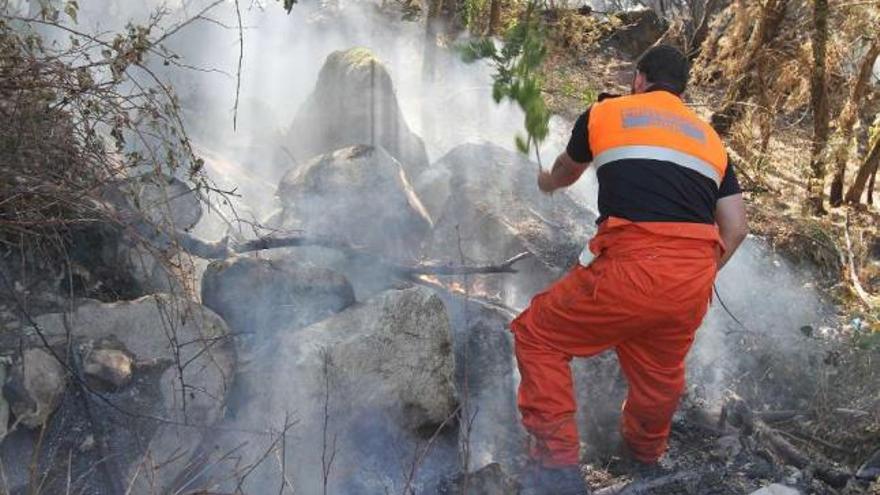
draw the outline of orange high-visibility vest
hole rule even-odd
[[[703,121],[675,95],[666,91],[651,91],[633,95],[607,99],[594,104],[589,112],[588,133],[589,145],[594,158],[592,163],[596,168],[612,166],[618,162],[637,159],[645,159],[671,163],[693,170],[720,184],[728,165],[726,152],[719,136],[707,123]],[[662,162],[657,166],[668,166]]]

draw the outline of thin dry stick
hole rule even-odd
[[[323,495],[327,495],[327,490],[329,477],[336,454],[336,450],[337,434],[334,432],[329,454],[328,451],[328,432],[330,420],[330,413],[329,409],[330,399],[330,376],[332,365],[332,358],[329,350],[325,349],[323,352],[323,366],[322,371],[325,383],[324,384],[323,416],[322,433],[323,438],[321,459],[322,469]]]
[[[463,476],[460,491],[462,495],[466,495],[468,490],[470,458],[470,437],[476,412],[472,415],[470,410],[469,371],[470,336],[465,334],[464,348],[462,410],[462,414],[465,418],[464,428],[460,430],[462,449],[461,463]],[[469,309],[470,297],[470,291],[468,274],[464,273],[462,277],[464,290],[463,323],[465,329],[470,328],[470,314]],[[456,225],[457,248],[459,257],[459,263],[464,266],[467,262],[462,244],[460,225]],[[536,143],[536,154],[537,152],[537,140]]]
[[[243,494],[242,488],[247,478],[258,466],[262,464],[277,447],[280,441],[284,439],[290,428],[294,426],[297,422],[292,422],[286,426],[273,441],[267,449],[257,461],[250,466],[248,468],[241,477],[234,491],[237,494]]]
[[[278,494],[283,495],[286,486],[290,486],[292,492],[293,491],[293,487],[287,479],[286,474],[286,436],[283,436],[281,450],[280,454],[281,458],[281,470],[280,474],[281,482]],[[290,416],[288,411],[286,411],[283,430],[286,430],[290,421]]]
[[[860,282],[856,268],[853,255],[851,241],[849,233],[849,213],[847,212],[845,216],[844,228],[844,232],[848,261],[849,275],[855,291],[860,300],[868,309],[872,309],[874,306],[871,295],[863,288]]]
[[[423,449],[415,457],[413,462],[410,467],[410,471],[407,476],[402,493],[402,495],[409,495],[413,494],[412,485],[419,468],[423,463],[425,458],[440,434],[450,422],[460,414],[461,408],[459,404],[443,421],[435,430]]]
[[[241,77],[241,73],[243,58],[243,30],[241,14],[239,0],[235,0],[234,2],[237,19],[239,35],[239,53],[237,66],[236,83],[236,88],[233,119],[233,129],[237,130],[237,119],[240,93]]]
[[[39,495],[39,487],[42,483],[38,484],[39,456],[43,443],[47,426],[43,424],[40,429],[36,444],[33,451],[29,468],[29,476],[28,491],[29,495]]]

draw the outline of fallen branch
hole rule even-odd
[[[834,488],[843,488],[853,476],[853,474],[835,467],[823,460],[816,460],[809,457],[794,446],[777,431],[769,426],[761,419],[754,414],[745,401],[734,394],[730,394],[722,410],[720,422],[722,426],[727,423],[740,430],[741,435],[754,438],[766,444],[786,463],[801,469],[811,466],[818,478]]]
[[[863,287],[860,282],[854,260],[849,232],[849,216],[848,212],[845,216],[844,229],[844,234],[848,261],[847,265],[851,281],[856,294],[864,305],[869,309],[873,308],[874,305],[871,296]]]
[[[187,232],[177,231],[174,239],[152,232],[154,241],[161,248],[175,243],[183,250],[195,256],[214,260],[227,258],[236,254],[288,247],[315,246],[338,250],[350,257],[359,258],[374,264],[378,264],[384,267],[395,276],[408,279],[420,275],[450,275],[504,273],[517,273],[514,264],[531,256],[529,252],[520,253],[500,263],[469,266],[465,265],[429,263],[414,265],[405,265],[388,261],[375,254],[337,239],[320,236],[295,235],[282,237],[267,236],[230,245],[228,238],[213,242],[201,239]],[[140,234],[148,234],[142,228]]]
[[[702,477],[699,473],[692,471],[681,471],[651,479],[640,480],[629,482],[623,482],[595,491],[593,495],[642,495],[652,493],[666,493],[674,490],[667,489],[670,485],[695,483]]]

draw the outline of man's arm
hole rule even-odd
[[[567,151],[563,151],[556,159],[551,171],[540,170],[538,177],[538,186],[540,190],[546,193],[550,193],[558,189],[570,186],[579,179],[588,166],[588,163],[580,163],[571,158]]]
[[[747,235],[748,231],[746,212],[743,200],[741,193],[721,197],[716,203],[715,219],[720,231],[720,236],[725,245],[726,249],[719,262],[718,268],[720,271],[733,255]]]

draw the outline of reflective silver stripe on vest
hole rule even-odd
[[[605,164],[616,161],[630,159],[645,159],[671,162],[681,166],[695,171],[713,180],[716,184],[720,186],[721,178],[717,170],[709,163],[693,155],[665,147],[637,145],[615,147],[601,153],[593,159],[593,164],[597,169]]]

